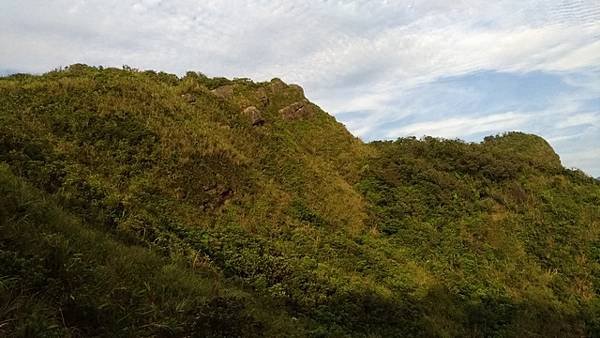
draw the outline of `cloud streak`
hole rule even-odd
[[[421,136],[430,135],[434,135],[446,138],[459,138],[465,135],[469,135],[481,133],[496,133],[508,130],[512,130],[521,126],[531,118],[531,116],[510,112],[497,114],[480,117],[460,117],[415,123],[404,126],[398,129],[389,131],[386,136],[392,138],[398,135],[417,135]]]

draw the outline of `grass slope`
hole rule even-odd
[[[192,72],[181,78],[168,74],[75,65],[39,76],[17,75],[0,78],[0,246],[0,332],[17,336],[368,336],[594,336],[600,331],[600,183],[582,173],[563,168],[557,155],[542,138],[515,132],[490,138],[479,144],[429,138],[365,144],[351,135],[339,122],[305,99],[301,88],[276,79],[264,83],[208,77]]]

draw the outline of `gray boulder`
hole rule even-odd
[[[242,115],[248,116],[253,126],[259,126],[264,125],[265,121],[262,116],[262,112],[257,108],[254,106],[250,106],[246,108],[242,111]]]

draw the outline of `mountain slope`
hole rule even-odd
[[[3,196],[0,216],[2,253],[8,263],[0,269],[6,306],[0,310],[0,330],[9,333],[53,332],[58,335],[261,336],[373,336],[582,336],[598,333],[600,277],[600,183],[581,173],[563,168],[557,155],[541,137],[517,133],[491,137],[478,144],[427,138],[365,144],[351,135],[342,125],[305,98],[301,88],[276,79],[264,83],[208,77],[192,72],[181,78],[168,74],[75,65],[39,76],[16,75],[0,79],[0,155]],[[125,292],[125,303],[110,295]],[[50,280],[59,284],[57,288],[42,287]],[[33,296],[41,292],[49,296],[40,300]],[[72,286],[79,296],[68,293]]]

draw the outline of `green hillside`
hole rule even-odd
[[[453,140],[408,138],[366,144],[351,135],[344,126],[305,98],[302,88],[276,79],[258,84],[246,79],[211,78],[190,71],[183,77],[157,72],[75,65],[39,76],[20,74],[0,78],[0,336],[101,337],[401,337],[405,336],[444,337],[573,337],[600,336],[600,182],[578,171],[565,169],[548,143],[537,136],[517,133],[489,137],[477,144]]]

